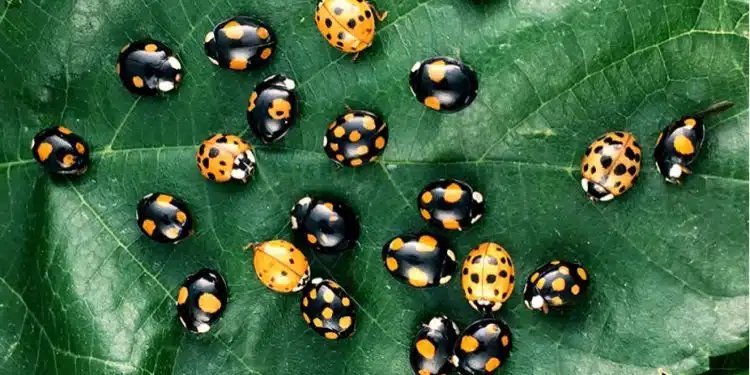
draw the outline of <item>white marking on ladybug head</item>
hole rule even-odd
[[[483,215],[481,214],[476,215],[478,216],[473,217],[471,223],[473,224],[477,222]]]
[[[444,317],[433,317],[428,324],[429,328],[433,330],[441,330],[444,326],[443,321]]]
[[[312,200],[312,198],[308,196],[304,197],[297,202],[298,205],[302,205],[302,206],[310,204]]]
[[[245,180],[247,176],[247,174],[244,170],[236,168],[233,168],[231,172],[231,177],[234,179],[241,180]]]
[[[538,310],[542,309],[545,304],[545,301],[543,297],[539,295],[535,295],[532,299],[530,303],[532,309]]]
[[[279,74],[275,74],[273,75],[272,75],[264,79],[263,82],[268,82],[277,78],[278,76],[279,78]]]
[[[419,61],[412,66],[411,71],[412,72],[416,72],[421,66],[421,62]]]
[[[457,356],[455,355],[454,355],[450,358],[450,362],[456,367],[460,366],[459,365],[459,360]]]
[[[472,196],[475,202],[480,203],[482,203],[483,202],[483,198],[482,194],[478,192],[474,192]]]
[[[611,194],[608,194],[599,199],[600,201],[605,202],[609,201],[613,199],[614,199],[614,195],[610,193]]]
[[[447,275],[443,277],[439,281],[441,285],[448,283],[451,279],[452,277],[451,275]]]
[[[294,90],[296,87],[296,82],[293,80],[289,78],[286,78],[283,82],[284,86],[289,90]]]
[[[256,163],[256,159],[253,152],[249,150],[245,151],[246,158],[249,159],[252,164],[254,164]]]
[[[447,255],[451,260],[455,261],[456,259],[456,257],[454,251],[450,249],[447,250]]]
[[[174,89],[176,87],[175,86],[174,82],[166,80],[160,80],[158,84],[158,89],[162,92],[168,92]]]
[[[290,217],[290,218],[292,229],[296,230],[297,228],[298,230],[298,223],[295,217],[293,216]]]
[[[212,30],[211,32],[207,33],[205,37],[204,38],[204,43],[207,43],[213,40],[214,40],[214,34]]]
[[[180,70],[182,69],[182,66],[179,60],[175,57],[174,56],[170,56],[167,60],[170,65],[173,69]]]
[[[197,332],[200,333],[204,333],[209,331],[210,330],[210,326],[208,324],[204,323],[200,323],[196,328]]]
[[[310,282],[314,285],[317,285],[321,283],[324,280],[321,278],[315,278]]]
[[[669,177],[673,178],[674,179],[678,179],[682,174],[682,169],[680,165],[678,164],[674,164],[670,167],[669,172]]]

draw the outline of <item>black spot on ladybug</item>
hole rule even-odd
[[[487,263],[491,265],[497,265],[498,263],[498,262],[496,258],[492,256],[488,256],[487,259]]]
[[[343,11],[343,9],[339,7],[335,7],[333,11],[334,11],[334,14],[339,15],[341,15]]]
[[[290,264],[294,264],[294,259],[290,258],[289,261]]]
[[[501,299],[502,298],[508,297],[507,296],[507,292],[503,292]]]
[[[270,282],[271,283],[273,284],[275,281],[275,277],[271,277]]]
[[[603,168],[608,168],[612,163],[612,159],[610,156],[606,155],[605,155],[600,158],[600,162]]]
[[[344,32],[340,32],[337,34],[337,38],[340,40],[346,39],[345,38],[345,36]]]
[[[227,138],[224,136],[221,137],[215,141],[218,143],[225,143],[227,142]]]
[[[491,283],[490,284],[495,282],[497,277],[495,276],[497,275],[489,274],[491,275],[487,275],[486,279],[487,283]]]
[[[588,171],[589,167],[588,163],[587,165],[586,163],[583,168],[583,171],[586,172]]]
[[[634,176],[636,174],[637,170],[638,169],[634,166],[632,166],[628,168],[628,173],[632,176]]]
[[[640,144],[636,141],[632,143],[634,144],[633,145],[638,148],[640,149],[641,148]]]
[[[508,261],[508,265],[512,266],[512,263],[510,258],[508,258],[507,261]]]
[[[502,264],[506,264],[506,259],[505,257],[501,257],[500,260],[500,261]]]
[[[505,278],[508,276],[507,272],[505,270],[501,270],[499,274],[500,277]]]
[[[494,295],[496,296],[500,294],[499,290],[495,289],[494,291]]]
[[[469,272],[468,268],[464,268],[462,272],[464,274],[462,275],[467,275]]]
[[[348,27],[353,29],[354,27],[355,29],[356,24],[356,20],[354,19],[350,19],[347,23],[347,25]]]
[[[481,262],[482,258],[482,256],[475,256],[472,261],[471,263],[473,264],[477,264]]]
[[[467,293],[469,294],[473,294],[473,291],[471,287],[468,287],[467,289]]]
[[[324,22],[326,27],[329,28],[332,26],[332,22],[331,19],[326,18]]]
[[[332,37],[331,34],[326,34],[326,37],[329,41]]]
[[[608,144],[613,145],[622,145],[623,143],[615,140],[610,137],[606,137],[603,141]]]
[[[603,146],[597,146],[594,150],[594,152],[598,154],[602,152]]]
[[[319,21],[320,19],[320,18],[317,14],[316,16],[316,21]]]
[[[626,169],[625,165],[621,164],[619,164],[615,167],[614,171],[615,175],[620,176],[626,173]]]
[[[590,155],[591,151],[592,153],[592,148],[590,147],[588,147],[585,153],[586,156]]]
[[[276,111],[276,115],[279,116],[281,116],[285,113],[282,111]]]
[[[473,273],[470,277],[472,282],[477,283],[479,282],[479,275],[475,273]]]
[[[209,172],[210,173],[207,173],[208,178],[211,180],[215,180],[215,175],[213,173]]]
[[[640,154],[636,154],[635,159],[636,162],[640,162],[641,158]]]
[[[281,271],[281,276],[287,276],[287,272],[285,271]]]
[[[625,188],[625,186],[623,186],[619,188],[619,191],[620,193],[624,192]]]
[[[625,151],[625,156],[629,159],[634,161],[637,155],[636,154],[631,147],[627,147]]]
[[[210,152],[208,154],[210,158],[214,158],[219,155],[219,149],[215,147],[213,147],[208,151]]]
[[[339,41],[337,41],[336,44],[338,47],[343,47],[343,43]]]
[[[615,188],[619,187],[622,183],[619,181],[617,181],[614,185]]]
[[[225,170],[220,170],[220,173],[222,176],[226,174]]]
[[[514,283],[515,280],[514,275],[511,275],[509,281],[511,284]]]
[[[372,15],[370,11],[371,10],[366,10],[365,13],[366,18],[370,18]]]
[[[205,149],[205,145],[201,144],[201,146],[200,146],[198,154],[201,155],[204,153]]]
[[[204,168],[208,168],[209,166],[209,160],[208,158],[204,158],[202,161],[202,164]]]
[[[226,162],[225,161],[221,161],[218,163],[222,166],[226,166]]]
[[[616,135],[621,138],[625,137],[625,134],[622,132],[615,132]]]
[[[365,19],[365,17],[361,15],[360,14],[358,18],[360,22],[363,22]]]
[[[596,173],[596,167],[594,166],[591,167],[591,171],[592,175],[594,173]]]

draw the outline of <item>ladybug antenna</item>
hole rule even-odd
[[[704,110],[699,112],[694,116],[702,118],[707,117],[727,110],[733,107],[734,103],[729,101],[722,101],[715,103],[709,107]]]

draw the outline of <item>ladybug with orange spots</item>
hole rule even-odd
[[[514,268],[510,255],[502,246],[491,242],[481,243],[477,248],[470,251],[463,264],[461,274],[461,281],[465,297],[469,303],[475,310],[486,313],[498,311],[510,297],[514,288],[515,277]]]
[[[294,125],[298,117],[299,107],[296,91],[296,82],[283,74],[277,74],[267,78],[255,87],[250,96],[247,109],[247,121],[251,131],[265,143],[275,142],[284,138],[289,131]]]
[[[560,308],[565,305],[572,305],[581,303],[586,295],[590,282],[588,271],[582,265],[570,262],[555,260],[545,264],[534,271],[529,277],[524,288],[524,302],[527,308],[548,313],[550,309]]]
[[[184,74],[180,60],[175,55],[171,49],[161,42],[151,39],[145,39],[130,43],[122,48],[118,57],[115,69],[124,86],[132,93],[144,96],[151,96],[172,91],[179,87]]]
[[[228,181],[235,180],[245,183],[249,177],[253,174],[256,164],[256,159],[252,150],[252,146],[245,142],[238,136],[219,133],[203,141],[198,149],[196,157],[197,166],[204,177],[210,180],[223,183]]]
[[[705,135],[705,126],[704,119],[714,114],[727,110],[733,106],[732,102],[724,101],[715,104],[705,110],[693,115],[687,116],[665,127],[659,135],[654,153],[654,157],[657,169],[669,183],[680,184],[682,176],[692,173],[687,167],[696,160],[703,143]]]
[[[595,140],[587,149],[581,161],[581,171],[582,175],[581,186],[591,201],[609,201],[629,190],[636,183],[641,167],[641,148],[633,134],[621,131],[607,132]]]
[[[290,242],[283,240],[272,240],[256,244],[249,244],[245,249],[253,248],[253,265],[257,276],[262,283],[271,290],[281,293],[285,293],[296,292],[302,289],[308,282],[310,278],[310,269],[308,261],[304,254]]]
[[[474,70],[460,61],[447,57],[437,56],[415,63],[412,68],[409,78],[410,90],[419,102],[436,111],[453,112],[459,111],[469,106],[477,96],[478,86],[478,79]]]
[[[303,289],[300,304],[300,308],[303,318],[310,328],[320,335],[330,340],[338,340],[352,336],[356,329],[356,311],[352,299],[343,288],[334,281],[315,278]]]
[[[315,198],[307,196],[298,201],[292,208],[290,217],[292,229],[302,242],[314,250],[324,253],[338,253],[354,248],[358,243],[360,232],[360,223],[357,215],[347,203],[336,199],[326,198]]]
[[[345,114],[340,116],[329,125],[323,141],[324,150],[329,158],[336,164],[352,167],[358,167],[373,162],[383,153],[388,141],[388,126],[381,117],[371,112],[360,110],[350,110]]]
[[[224,278],[217,271],[209,269],[202,269],[187,277],[178,291],[176,307],[179,320],[183,327],[194,333],[206,333],[219,320],[225,311],[228,299],[228,290]]]
[[[452,352],[459,333],[459,329],[457,325],[446,316],[439,316],[431,319],[428,324],[423,326],[416,335],[410,347],[410,365],[415,375],[444,375],[452,372],[454,367],[450,360]]]
[[[382,22],[386,17],[388,12],[379,13],[367,0],[320,0],[317,5],[315,17],[316,26],[321,34],[332,46],[345,53],[356,53],[355,60],[360,52],[372,45],[376,31],[375,18]]]
[[[137,206],[137,213],[136,217],[138,225],[142,232],[150,238],[158,242],[165,243],[178,243],[193,234],[193,220],[186,203],[178,197],[169,194],[156,192],[144,196]]]
[[[252,18],[243,16],[236,16],[220,23],[204,37],[204,49],[207,56],[212,63],[226,69],[241,71],[265,65],[269,62],[277,43],[276,37],[271,28]]]
[[[456,270],[457,266],[455,253],[447,242],[427,233],[420,233],[415,235],[403,235],[397,236],[388,241],[382,250],[382,256],[386,269],[398,280],[417,288],[433,287],[448,283],[451,279]]]
[[[483,216],[485,208],[483,195],[464,182],[456,179],[441,179],[432,182],[425,186],[419,194],[417,200],[418,207],[422,218],[430,223],[449,230],[461,230],[469,228]]]
[[[76,176],[81,175],[86,172],[90,164],[89,147],[87,143],[82,138],[63,126],[59,126],[45,129],[36,134],[32,141],[31,146],[32,153],[36,161],[48,171],[56,175]]]
[[[512,334],[507,324],[503,320],[487,318],[473,323],[463,331],[457,339],[454,347],[453,356],[451,360],[461,375],[476,375],[491,374],[509,359],[512,348]]]

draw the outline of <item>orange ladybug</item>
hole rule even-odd
[[[223,183],[234,179],[244,182],[251,176],[255,168],[256,160],[251,145],[245,142],[238,136],[219,133],[203,141],[197,152],[196,161],[199,168],[203,176],[210,180]]]
[[[641,168],[641,148],[633,134],[626,132],[617,131],[606,133],[595,140],[587,149],[581,163],[582,178],[581,183],[583,189],[592,201],[608,201],[622,194],[635,184]]]
[[[315,22],[321,34],[332,46],[345,53],[358,53],[371,46],[376,32],[375,17],[380,21],[386,18],[387,12],[379,13],[367,0],[319,0],[315,15]]]
[[[292,244],[284,240],[272,240],[257,244],[251,244],[245,248],[253,247],[254,258],[253,263],[256,274],[262,283],[272,290],[282,293],[296,292],[300,290],[306,285],[310,278],[310,269],[308,261],[302,252]]]
[[[515,281],[514,268],[509,253],[500,245],[490,242],[481,244],[470,252],[463,263],[461,281],[466,299],[475,310],[486,313],[498,311],[511,296]]]

